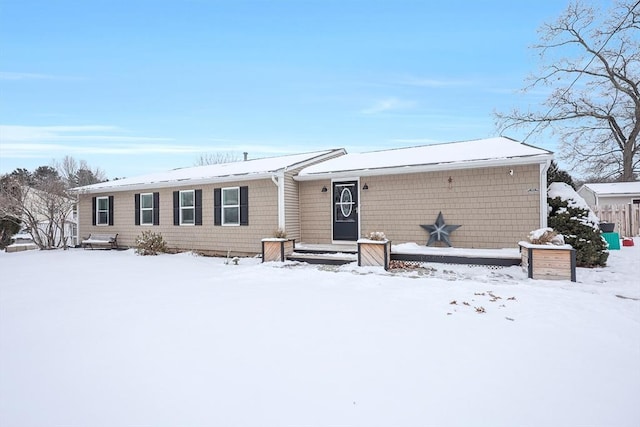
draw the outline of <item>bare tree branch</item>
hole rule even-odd
[[[213,165],[214,164],[230,163],[240,161],[240,157],[237,153],[231,152],[219,152],[215,153],[204,153],[199,156],[195,163],[195,166]]]
[[[610,11],[596,10],[577,1],[571,3],[563,14],[554,22],[543,25],[539,32],[541,42],[533,48],[539,51],[542,62],[540,71],[529,78],[530,83],[525,87],[525,93],[539,86],[547,86],[555,88],[538,110],[522,111],[515,109],[507,113],[496,113],[497,124],[501,131],[515,128],[532,127],[531,133],[550,130],[560,139],[561,157],[569,161],[577,169],[591,176],[597,171],[603,176],[615,176],[617,180],[632,181],[638,177],[639,152],[637,143],[640,132],[640,13],[640,0],[622,0]]]

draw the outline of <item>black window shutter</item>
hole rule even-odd
[[[154,192],[153,195],[153,225],[159,225],[159,192]]]
[[[135,225],[140,225],[140,195],[141,194],[137,193],[134,196],[135,215],[134,222]]]
[[[248,186],[241,186],[240,189],[240,226],[245,225],[243,226],[249,225],[248,210],[249,209],[248,202]]]
[[[173,221],[174,225],[179,225],[180,216],[179,211],[179,191],[174,191],[173,194]]]
[[[108,225],[113,226],[114,224],[114,217],[113,219],[114,213],[114,196],[109,196],[108,199],[108,204],[109,216]]]
[[[214,225],[221,225],[221,189],[219,188],[215,188],[214,191]]]
[[[96,197],[92,197],[92,225],[96,225],[97,208],[96,207],[97,203],[96,201]]]
[[[201,189],[197,189],[196,191],[195,189],[195,225],[202,225],[202,191]]]

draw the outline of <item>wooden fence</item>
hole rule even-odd
[[[615,223],[615,232],[617,232],[623,237],[640,236],[640,204],[628,204],[626,205],[608,205],[596,207],[592,209],[601,222]]]

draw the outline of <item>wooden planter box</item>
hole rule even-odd
[[[391,250],[391,241],[386,240],[384,241],[380,241],[365,239],[360,239],[357,241],[358,249],[358,266],[382,266],[385,270],[389,270],[389,265]]]
[[[293,253],[295,246],[295,239],[271,238],[262,239],[262,262],[277,261],[285,261],[287,256]]]
[[[569,245],[556,246],[552,245],[537,245],[526,242],[519,242],[523,269],[528,272],[528,277],[533,279],[556,280],[567,280],[576,281],[576,251]]]

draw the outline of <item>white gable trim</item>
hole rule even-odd
[[[124,185],[105,186],[98,188],[84,188],[72,189],[79,194],[106,193],[140,190],[146,190],[168,188],[178,188],[188,186],[193,186],[211,184],[223,184],[229,182],[240,182],[266,179],[270,179],[273,173],[258,173],[260,174],[233,175],[222,177],[195,179],[189,179],[153,182],[149,183],[135,183]]]
[[[71,192],[82,194],[144,190],[211,184],[223,184],[227,182],[232,182],[270,179],[273,175],[293,168],[297,169],[335,157],[346,154],[345,150],[340,148],[311,153],[259,159],[218,165],[208,165],[212,167],[201,167],[178,169],[164,173],[153,174],[100,183],[72,189]],[[190,176],[198,171],[199,176]],[[283,164],[284,161],[292,161],[288,164]],[[294,158],[299,160],[294,162]]]
[[[293,178],[298,181],[309,181],[323,179],[346,179],[355,176],[361,177],[406,174],[439,171],[468,169],[530,164],[545,164],[553,158],[553,154],[541,154],[541,155],[496,159],[472,161],[420,165],[379,168],[325,172],[319,173],[301,174]]]

